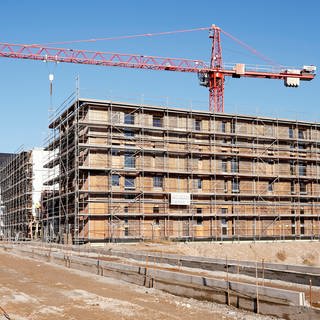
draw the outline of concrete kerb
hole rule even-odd
[[[226,263],[225,259],[208,258],[206,257],[192,256],[180,255],[168,253],[163,254],[163,253],[152,252],[136,251],[134,253],[125,251],[111,250],[105,250],[102,254],[111,255],[115,255],[124,257],[128,256],[132,257],[134,256],[138,259],[145,259],[145,256],[156,257],[160,258],[167,259],[174,262],[179,261],[183,262],[184,261],[191,262],[193,261],[197,263],[201,262],[203,263],[223,265]],[[293,265],[289,265],[273,263],[269,263],[265,262],[264,267],[268,269],[286,271],[299,272],[303,273],[316,274],[320,275],[320,267],[305,266]],[[250,267],[255,268],[257,263],[252,261],[236,260],[228,259],[228,263],[230,266],[239,264],[243,267]],[[258,268],[262,268],[262,262],[257,262]]]
[[[216,259],[168,254],[151,253],[141,252],[134,253],[111,250],[104,252],[104,254],[117,256],[125,258],[128,258],[140,261],[144,261],[147,255],[151,259],[155,259],[156,262],[163,263],[176,266],[179,265],[184,267],[202,269],[210,271],[226,271],[226,261],[221,259]],[[320,286],[320,268],[305,266],[292,266],[269,263],[264,263],[264,278],[274,280],[281,280],[299,284],[308,285],[311,279],[313,286]],[[255,277],[256,269],[256,265],[254,262],[244,261],[228,260],[228,271],[231,273],[236,273],[240,270],[241,274]],[[262,263],[256,263],[260,274],[262,271]]]
[[[169,271],[158,270],[154,270],[150,269],[148,274],[153,277],[157,280],[170,280],[178,282],[200,286],[227,291],[228,285],[232,292],[241,294],[241,295],[253,298],[256,298],[257,289],[255,285],[246,284],[230,281],[221,280],[204,277],[197,276],[178,273]],[[266,287],[259,287],[259,294],[260,300],[272,301],[278,304],[294,305],[299,306],[305,306],[305,296],[303,292],[298,292],[274,288]]]

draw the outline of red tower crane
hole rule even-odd
[[[197,73],[200,81],[200,85],[204,86],[209,88],[209,110],[212,112],[224,112],[224,85],[225,77],[228,76],[235,78],[246,77],[256,78],[277,79],[284,80],[285,85],[291,87],[298,87],[300,80],[307,81],[314,79],[316,68],[315,66],[305,66],[301,69],[271,68],[262,70],[246,66],[240,63],[227,66],[224,66],[222,60],[222,52],[220,36],[221,31],[225,34],[231,36],[213,24],[209,29],[212,42],[211,58],[210,65],[201,60],[173,58],[127,54],[60,48],[38,45],[0,43],[0,57],[20,59],[27,59],[54,62],[59,62],[108,66],[143,69],[172,71]]]

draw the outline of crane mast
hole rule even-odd
[[[210,65],[210,69],[215,71],[209,71],[209,110],[212,112],[216,111],[217,112],[224,112],[224,75],[221,71],[223,67],[222,56],[222,51],[220,37],[220,30],[217,26],[213,25],[210,30],[210,34],[209,36],[212,40],[212,45]]]
[[[222,30],[213,24],[210,29],[209,37],[212,39],[211,58],[209,64],[201,60],[152,56],[95,51],[51,47],[39,45],[0,43],[0,57],[18,59],[26,59],[42,61],[107,66],[165,71],[186,72],[197,73],[201,85],[209,88],[209,110],[212,112],[224,112],[224,85],[225,77],[229,76],[233,78],[247,77],[284,80],[284,84],[289,87],[298,87],[301,81],[309,81],[315,78],[316,67],[312,65],[303,66],[302,68],[273,68],[275,67],[261,69],[256,67],[251,67],[240,63],[229,65],[224,65],[222,58],[222,49],[220,35]]]

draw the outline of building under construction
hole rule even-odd
[[[294,239],[319,237],[320,229],[320,145],[320,125],[315,123],[181,109],[107,101],[80,99],[70,105],[50,124],[52,138],[47,148],[51,158],[46,166],[59,172],[46,182],[52,189],[43,197],[43,225],[49,237],[77,243],[96,241],[111,241],[147,239],[208,239],[212,240],[231,239]]]
[[[7,240],[28,240],[40,238],[40,218],[41,206],[40,201],[43,188],[44,171],[43,167],[44,153],[43,149],[34,149],[30,151],[22,151],[15,154],[3,154],[0,158],[0,237]]]

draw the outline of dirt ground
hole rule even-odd
[[[13,320],[68,319],[93,319],[97,320],[102,319],[106,320],[111,319],[176,319],[231,320],[238,319],[242,320],[269,319],[274,318],[255,315],[221,305],[173,296],[154,289],[143,288],[114,279],[97,276],[84,272],[72,270],[7,253],[0,249],[0,305]],[[0,310],[0,320],[5,319]]]
[[[231,259],[251,261],[257,261],[261,262],[263,258],[267,262],[273,262],[287,264],[296,264],[312,266],[320,266],[320,241],[276,241],[274,242],[184,242],[163,242],[159,243],[153,242],[129,244],[107,244],[105,247],[122,250],[139,250],[156,252],[171,253],[184,255],[208,257],[226,259]]]

